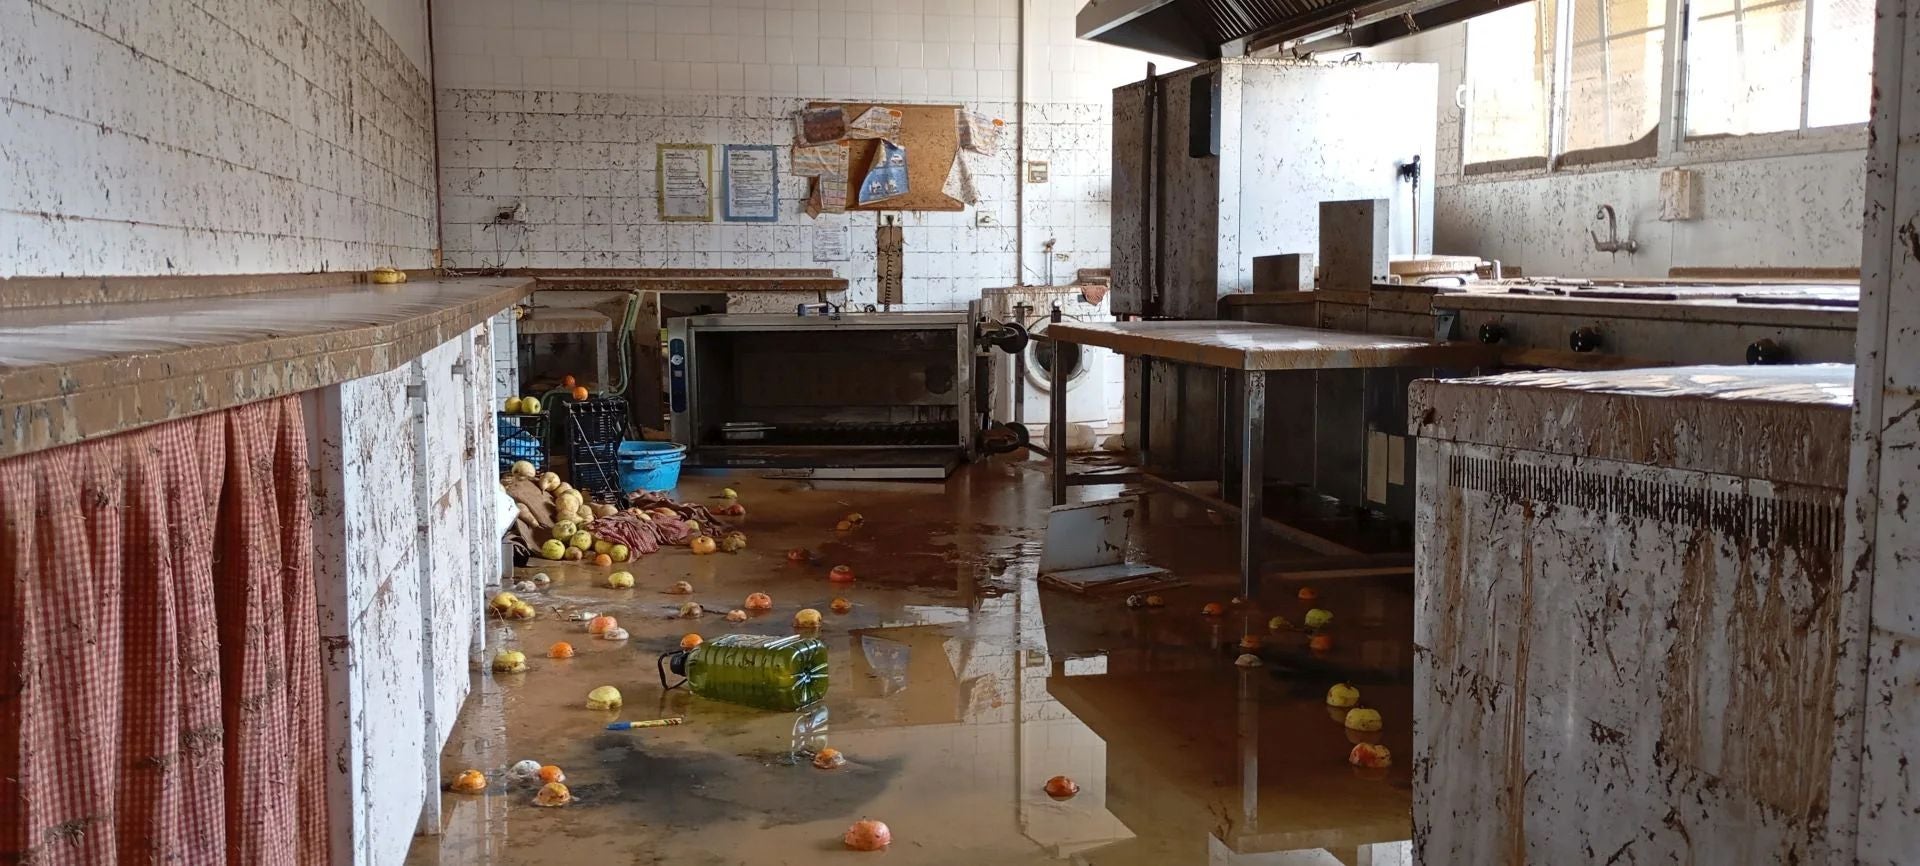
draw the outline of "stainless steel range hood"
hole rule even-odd
[[[1428,28],[1441,26],[1498,8],[1499,0],[1090,0],[1076,15],[1078,37],[1166,56],[1196,61],[1222,57],[1222,46],[1232,43],[1245,50],[1308,39],[1307,49],[1321,51],[1370,46]]]

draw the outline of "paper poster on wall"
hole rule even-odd
[[[880,150],[859,189],[858,204],[865,205],[905,195],[908,191],[908,167],[905,149],[883,139],[880,143]]]
[[[723,217],[726,221],[745,222],[773,222],[778,220],[778,192],[776,147],[771,145],[726,145],[724,150],[722,182]]]
[[[813,261],[820,262],[846,261],[849,257],[848,250],[848,228],[844,225],[827,224],[814,226],[812,246]]]
[[[855,139],[878,139],[897,141],[900,137],[904,114],[900,109],[874,106],[861,113],[847,129],[847,137]]]
[[[659,218],[664,221],[713,221],[713,146],[706,144],[663,144],[656,145]]]
[[[829,107],[804,109],[794,113],[796,141],[801,144],[815,144],[839,140],[847,136],[847,119],[843,106],[830,106]]]
[[[989,156],[997,153],[1001,133],[1005,123],[999,119],[991,119],[984,115],[963,109],[957,109],[955,114],[956,128],[961,149]]]

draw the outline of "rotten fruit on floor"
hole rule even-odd
[[[1329,688],[1326,698],[1326,704],[1331,707],[1350,708],[1357,705],[1361,694],[1358,689],[1346,683],[1337,683]]]
[[[1251,634],[1246,634],[1239,641],[1239,647],[1244,650],[1249,651],[1257,650],[1262,647],[1262,642],[1259,636]]]
[[[1208,616],[1221,616],[1224,612],[1224,608],[1218,602],[1209,602],[1202,607],[1201,614]]]
[[[627,640],[629,637],[629,632],[623,627],[616,626],[603,632],[600,636],[603,640],[616,641]]]
[[[1236,666],[1244,668],[1258,667],[1262,665],[1262,661],[1259,656],[1249,653],[1238,655],[1235,661]]]
[[[587,708],[598,710],[616,709],[622,706],[623,701],[621,693],[612,686],[599,686],[590,691],[586,703]]]
[[[1327,652],[1333,649],[1334,643],[1332,636],[1328,634],[1323,633],[1315,634],[1309,641],[1309,650],[1316,652]]]
[[[840,751],[834,748],[828,747],[820,750],[814,757],[812,763],[816,768],[825,769],[835,769],[845,765],[846,760]]]
[[[669,594],[691,594],[694,590],[693,586],[688,582],[683,580],[676,582],[664,591]]]
[[[635,583],[634,575],[630,572],[624,571],[610,573],[607,579],[607,587],[617,589],[631,589]]]
[[[1068,799],[1074,797],[1079,792],[1080,788],[1076,782],[1069,777],[1062,775],[1058,775],[1049,779],[1045,784],[1045,790],[1048,795],[1056,799]]]
[[[1303,619],[1307,628],[1311,630],[1318,630],[1323,628],[1331,622],[1333,615],[1329,610],[1316,608],[1308,611]]]
[[[792,548],[787,553],[787,558],[789,562],[800,563],[810,561],[813,555],[804,548]]]
[[[572,658],[575,653],[574,647],[569,643],[564,641],[560,641],[553,644],[549,649],[548,656],[555,659],[565,659]]]
[[[543,783],[564,782],[566,777],[561,768],[556,765],[542,765],[537,774],[538,779]]]
[[[830,604],[830,609],[837,614],[844,614],[850,612],[853,606],[852,602],[846,598],[840,597],[836,597]]]
[[[588,633],[598,636],[618,626],[618,620],[611,616],[602,615],[592,618],[589,622],[587,627]]]
[[[700,604],[692,602],[688,602],[681,605],[678,611],[679,618],[696,618],[704,614],[704,609]]]
[[[684,650],[690,650],[702,644],[704,640],[698,633],[688,633],[681,638],[679,642],[680,648]]]
[[[566,805],[572,801],[572,797],[568,787],[558,781],[545,784],[536,795],[534,804],[543,807],[557,807]]]
[[[885,848],[891,843],[891,831],[884,822],[867,819],[863,819],[853,824],[843,836],[843,842],[848,848],[858,851],[877,851]]]
[[[855,576],[853,571],[848,565],[836,565],[829,571],[829,580],[836,582],[851,582],[855,580]]]
[[[756,592],[748,595],[744,602],[745,608],[750,611],[761,610],[769,610],[773,604],[768,593]]]
[[[492,664],[492,669],[497,672],[508,673],[518,673],[527,671],[526,657],[524,652],[516,650],[504,650],[496,654]]]
[[[1380,730],[1383,724],[1381,715],[1377,710],[1369,708],[1356,708],[1348,711],[1344,717],[1343,726],[1349,730],[1363,732],[1375,732]]]
[[[718,547],[714,539],[708,536],[700,535],[693,538],[689,543],[690,550],[696,555],[703,555],[715,553]]]
[[[1367,743],[1361,743],[1356,745],[1350,750],[1348,759],[1349,763],[1356,767],[1367,768],[1383,768],[1391,766],[1391,752],[1386,746]]]
[[[1296,595],[1299,600],[1311,602],[1317,600],[1317,592],[1313,587],[1307,586],[1299,589]]]
[[[1292,628],[1292,623],[1283,616],[1274,616],[1268,622],[1268,628],[1273,631],[1280,631]]]
[[[737,623],[744,622],[748,617],[747,611],[740,609],[731,609],[725,616],[726,621],[730,623]]]
[[[822,614],[817,609],[807,608],[796,612],[794,619],[794,627],[802,629],[812,629],[820,627],[822,620]]]
[[[735,553],[747,547],[747,539],[743,532],[735,531],[729,531],[720,539],[719,546],[722,551],[729,553]]]
[[[459,774],[450,786],[454,792],[471,794],[484,792],[488,786],[488,782],[482,772],[476,769],[469,769]]]

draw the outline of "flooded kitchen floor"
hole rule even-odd
[[[443,783],[471,767],[496,780],[485,795],[444,794],[441,835],[416,839],[408,864],[814,864],[883,856],[890,864],[1095,864],[1099,866],[1181,866],[1185,864],[1382,864],[1410,862],[1411,589],[1405,582],[1350,579],[1315,586],[1333,616],[1331,652],[1309,653],[1305,634],[1267,630],[1273,614],[1300,622],[1308,606],[1275,584],[1265,604],[1206,618],[1200,607],[1235,595],[1230,528],[1213,516],[1162,496],[1151,499],[1142,541],[1146,556],[1192,584],[1163,592],[1166,608],[1131,612],[1118,597],[1082,597],[1036,586],[1034,575],[1047,511],[1045,463],[991,462],[965,467],[944,485],[779,482],[744,475],[683,478],[680,495],[699,500],[730,484],[742,494],[751,546],[741,553],[698,556],[674,547],[634,563],[635,590],[600,587],[601,568],[551,567],[551,589],[527,595],[542,613],[534,621],[492,627],[489,645],[525,649],[532,670],[523,674],[479,673],[443,759]],[[764,712],[661,689],[655,659],[688,632],[786,634],[801,607],[822,610],[833,684],[824,706],[800,713]],[[1345,680],[1383,714],[1393,768],[1361,771],[1347,764],[1350,736],[1323,701],[1328,685]],[[532,806],[533,790],[505,784],[502,769],[521,758],[562,766],[577,802],[557,810]],[[895,840],[884,856],[845,850],[840,835],[861,817],[887,822]],[[612,613],[632,635],[621,643],[593,639],[567,612]],[[660,592],[676,580],[689,580],[709,613],[695,621],[671,618],[685,597]],[[756,590],[772,595],[773,610],[735,626],[721,616]],[[1233,663],[1243,633],[1262,637],[1266,667],[1240,670]],[[587,691],[610,683],[626,697],[621,711],[585,710]],[[610,733],[607,722],[684,716],[684,726]],[[850,759],[840,770],[815,770],[804,754],[830,743]],[[1069,775],[1082,786],[1077,798],[1055,802],[1042,788],[1053,775]],[[863,528],[838,534],[833,524],[849,510],[866,515]],[[558,639],[574,643],[576,658],[552,661],[544,653]],[[849,564],[858,582],[830,585],[826,569]],[[788,563],[792,546],[819,552],[819,565]],[[827,612],[835,595],[855,603],[847,615]],[[1116,494],[1117,488],[1081,488],[1088,499]]]

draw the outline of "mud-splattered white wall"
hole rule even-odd
[[[1872,146],[1866,168],[1866,213],[1861,256],[1862,280],[1845,560],[1852,567],[1848,582],[1872,587],[1869,613],[1843,626],[1866,636],[1867,658],[1850,658],[1861,713],[1839,720],[1855,737],[1839,744],[1861,749],[1860,777],[1834,782],[1842,797],[1857,797],[1858,843],[1854,862],[1876,866],[1911,863],[1920,847],[1920,778],[1911,769],[1920,751],[1920,580],[1920,470],[1920,342],[1920,170],[1920,143],[1909,133],[1917,119],[1913,95],[1920,92],[1920,25],[1905,0],[1881,0],[1877,4]],[[1837,799],[1838,806],[1854,806],[1853,799]]]
[[[418,828],[437,826],[438,756],[469,689],[469,654],[478,647],[482,584],[499,571],[498,546],[471,541],[495,535],[495,458],[492,427],[491,326],[488,322],[387,373],[355,380],[310,394],[316,561],[327,705],[328,791],[335,863],[396,863],[403,859]]]
[[[778,223],[665,223],[657,217],[654,146],[661,141],[785,145],[793,138],[789,113],[809,99],[961,103],[1014,124],[1018,99],[1026,99],[1027,160],[1048,162],[1047,182],[1024,184],[1025,207],[1018,206],[1013,137],[977,176],[982,203],[961,213],[904,213],[907,307],[951,307],[977,296],[984,286],[1067,281],[1078,267],[1106,267],[1109,247],[1109,111],[1111,87],[1143,76],[1147,55],[1073,39],[1074,0],[1030,1],[1023,39],[1018,0],[928,0],[907,5],[868,0],[644,0],[620,4],[563,0],[535,5],[479,0],[445,0],[434,7],[449,262],[461,267],[831,267],[852,281],[850,301],[874,298],[874,213],[809,218],[802,213],[803,179],[781,173]],[[811,228],[820,224],[850,226],[850,260],[815,263]],[[499,230],[487,224],[501,206],[518,202],[525,226]],[[1023,50],[1028,65],[1024,94],[1017,81]]]
[[[1673,267],[1856,267],[1860,260],[1864,135],[1832,142],[1836,150],[1791,153],[1791,142],[1740,149],[1738,141],[1723,150],[1740,150],[1736,158],[1717,160],[1682,154],[1651,160],[1497,178],[1466,178],[1462,172],[1461,110],[1454,97],[1464,78],[1467,24],[1432,29],[1366,52],[1370,60],[1434,61],[1440,64],[1434,251],[1496,258],[1537,275],[1665,277]],[[1659,174],[1672,164],[1697,170],[1703,216],[1692,221],[1660,221]],[[1640,243],[1634,255],[1594,252],[1588,229],[1606,230],[1593,219],[1599,204],[1615,207],[1622,235]]]
[[[0,276],[254,273],[428,266],[435,241],[435,196],[424,0],[263,0],[259,2],[0,0],[0,225]]]

